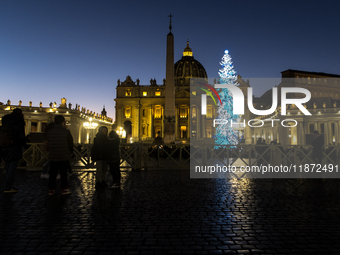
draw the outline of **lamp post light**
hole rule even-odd
[[[94,122],[92,122],[92,118],[89,118],[89,122],[84,122],[83,125],[84,127],[87,131],[87,136],[86,140],[87,140],[89,144],[91,139],[91,138],[93,130],[97,129],[98,123]]]
[[[126,136],[126,131],[121,127],[120,127],[116,130],[118,131],[116,131],[120,138],[125,138]]]

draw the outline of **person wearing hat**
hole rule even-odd
[[[313,133],[313,140],[312,145],[313,147],[312,156],[314,160],[315,158],[316,164],[322,164],[322,155],[323,153],[322,148],[324,144],[323,135],[322,137],[316,129]]]
[[[73,138],[69,130],[65,126],[65,118],[61,115],[56,115],[54,119],[54,123],[53,127],[46,132],[46,137],[49,154],[50,167],[49,184],[49,195],[54,195],[56,188],[56,178],[59,171],[60,176],[61,186],[63,195],[70,194],[71,192],[68,182],[67,177],[67,170],[69,166],[69,162],[71,158],[71,154],[73,153]]]

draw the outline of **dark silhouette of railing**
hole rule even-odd
[[[218,149],[213,149],[206,146],[191,146],[188,144],[177,144],[153,145],[142,143],[129,143],[120,145],[121,160],[120,165],[122,169],[190,169],[190,160],[203,164],[208,165],[217,159],[228,165],[239,164],[250,165],[248,166],[263,164],[279,165],[296,164],[313,164],[315,162],[312,156],[312,147],[308,145],[293,145],[284,147],[280,145],[250,145],[222,146]],[[19,168],[30,169],[41,169],[43,165],[48,159],[48,152],[43,150],[43,144],[37,143],[30,143],[29,146],[23,154],[23,158],[19,163]],[[91,154],[92,144],[74,144],[74,152],[72,156],[71,164],[74,169],[91,169],[95,168],[95,163],[91,159]],[[323,147],[323,164],[330,164],[339,165],[339,159],[340,145],[329,146]]]

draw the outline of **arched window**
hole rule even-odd
[[[125,111],[125,118],[130,118],[131,116],[131,109],[130,108],[126,108]]]
[[[160,108],[156,108],[155,111],[155,117],[156,119],[160,119],[161,117],[161,108],[159,107]]]
[[[125,96],[131,96],[131,89],[126,89],[125,94]]]

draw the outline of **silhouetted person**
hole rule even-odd
[[[113,183],[107,188],[118,188],[120,185],[121,174],[120,171],[120,139],[118,135],[115,131],[111,131],[109,134],[108,143],[108,151],[107,149],[108,157],[108,161],[110,172],[112,176],[113,180]]]
[[[161,145],[165,143],[164,142],[160,134],[160,131],[157,132],[157,137],[154,139],[153,144],[157,145]]]
[[[108,131],[107,127],[103,126],[101,126],[98,131],[95,138],[94,139],[93,147],[92,148],[91,155],[92,161],[96,161],[96,188],[108,187],[105,181],[105,176],[107,169],[107,159],[108,161],[107,153],[108,139],[107,137]]]
[[[6,171],[6,177],[4,191],[6,193],[12,193],[20,191],[12,186],[14,181],[15,175],[16,170],[19,162],[22,157],[22,152],[26,145],[25,136],[25,126],[24,117],[20,108],[15,108],[12,113],[5,115],[2,119],[2,125],[5,126],[7,125],[10,126],[12,142],[10,146],[2,149],[2,156],[5,162],[4,170]]]
[[[314,135],[312,144],[313,148],[312,155],[313,158],[317,164],[322,164],[322,157],[323,151],[322,153],[322,148],[324,144],[323,138],[316,129],[313,133]]]
[[[56,115],[53,127],[46,132],[46,137],[48,144],[49,157],[50,163],[49,186],[49,195],[54,195],[56,187],[56,178],[59,171],[60,176],[62,192],[63,195],[70,194],[71,192],[69,188],[67,177],[67,171],[73,150],[73,138],[69,130],[65,126],[65,118],[61,115]]]
[[[272,140],[270,144],[273,145],[277,145],[277,139],[274,139],[273,142]]]

